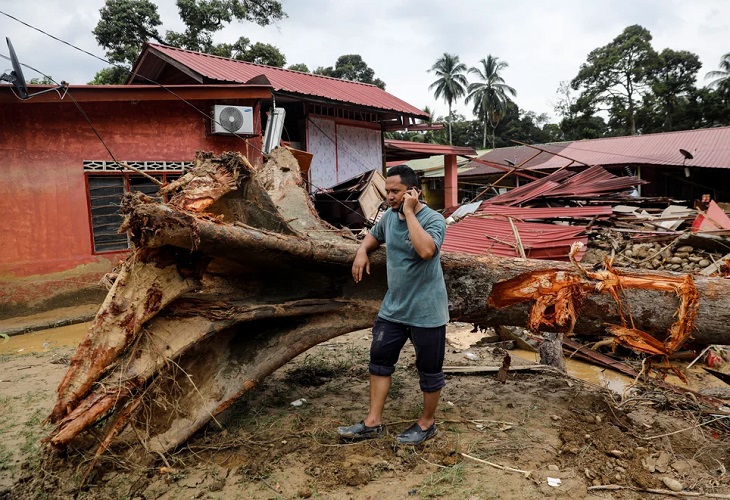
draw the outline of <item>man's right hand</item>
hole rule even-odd
[[[362,279],[364,270],[369,276],[370,272],[370,263],[368,255],[366,251],[361,248],[357,253],[353,263],[352,269],[352,273],[353,279],[355,283],[359,283]]]

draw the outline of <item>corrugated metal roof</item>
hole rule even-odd
[[[445,238],[441,250],[447,252],[457,252],[475,254],[483,254],[487,253],[502,256],[515,257],[519,256],[514,232],[509,221],[469,216],[459,222],[447,226]],[[586,228],[582,226],[569,226],[513,221],[518,233],[527,257],[535,259],[567,260],[571,245],[578,240],[585,246],[576,254],[576,259],[580,260],[585,252],[588,237],[582,234]]]
[[[519,170],[526,170],[543,163],[553,157],[552,153],[559,153],[572,143],[568,142],[561,142],[536,145],[541,149],[544,149],[550,152],[543,152],[530,146],[519,146],[494,149],[479,156],[480,161],[481,160],[505,166],[501,169],[473,162],[470,166],[475,167],[463,176],[471,176],[486,175],[500,173],[504,173],[504,168],[511,168],[524,162],[527,162]]]
[[[515,205],[538,197],[543,193],[547,192],[557,187],[559,182],[570,176],[572,172],[566,170],[562,170],[551,174],[543,178],[513,189],[505,193],[486,200],[490,204]]]
[[[505,206],[483,203],[473,213],[480,216],[508,216],[524,220],[539,220],[559,218],[567,218],[574,219],[599,217],[603,216],[607,217],[613,215],[613,207],[606,205],[603,206],[595,205],[579,207],[574,206],[564,207],[523,207]],[[457,216],[458,211],[452,215]]]
[[[167,58],[210,80],[225,82],[245,83],[258,76],[265,76],[276,91],[323,98],[328,100],[386,110],[409,115],[426,118],[427,116],[423,111],[373,85],[339,79],[257,64],[157,44],[149,43],[144,47],[148,54],[153,54]]]
[[[465,156],[472,155],[476,155],[476,150],[470,147],[445,145],[430,143],[424,143],[400,140],[386,139],[384,142],[384,150],[389,161],[401,158],[412,159],[427,157],[435,155],[460,155]]]
[[[663,165],[714,168],[730,168],[730,127],[714,128],[672,132],[634,136],[616,137],[577,141],[572,143],[561,151],[560,154],[590,165],[626,165],[630,164]],[[539,165],[538,169],[559,168],[570,162],[564,158],[553,157]],[[682,148],[694,157],[688,160],[679,152]]]
[[[634,186],[647,183],[634,176],[620,177],[610,173],[600,166],[594,166],[577,173],[566,170],[559,170],[543,178],[521,186],[501,195],[496,196],[485,201],[484,204],[517,205],[542,197],[557,198],[573,197],[578,198],[586,198],[595,197],[607,194],[615,194],[630,190]]]

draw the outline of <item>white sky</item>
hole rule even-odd
[[[554,115],[553,108],[559,83],[573,79],[591,50],[609,43],[629,25],[640,24],[652,32],[654,48],[658,51],[668,48],[695,52],[703,65],[698,75],[698,86],[705,85],[705,72],[717,69],[722,55],[730,51],[730,0],[511,0],[283,0],[283,6],[289,17],[273,26],[263,27],[250,23],[233,23],[215,35],[214,42],[231,42],[242,36],[277,46],[287,57],[287,65],[304,62],[312,70],[320,66],[333,66],[341,54],[359,54],[385,84],[387,91],[417,107],[430,106],[439,116],[447,113],[446,103],[435,100],[428,88],[435,78],[428,70],[444,52],[455,54],[468,66],[475,66],[490,53],[510,65],[502,74],[506,82],[517,90],[516,102],[521,109]],[[0,0],[0,10],[99,56],[104,57],[91,32],[98,22],[103,0]],[[0,37],[9,37],[21,62],[36,68],[57,80],[65,80],[73,84],[85,84],[106,64],[44,35],[0,13]],[[157,0],[163,25],[161,30],[182,30],[174,0]],[[461,103],[455,108],[471,120],[470,108]],[[0,55],[8,56],[6,44],[0,38]],[[0,71],[11,68],[8,61],[0,58]],[[26,80],[41,75],[24,68]]]

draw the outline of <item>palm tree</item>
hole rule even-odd
[[[433,110],[428,106],[424,106],[423,110],[422,111],[429,116],[427,117],[429,118],[423,119],[423,123],[429,124],[429,125],[433,124],[433,123],[435,119],[435,114]]]
[[[452,144],[452,132],[451,128],[452,104],[458,99],[464,96],[466,87],[468,84],[465,74],[467,68],[465,64],[460,62],[458,56],[446,53],[444,53],[442,57],[438,59],[428,71],[436,74],[438,78],[429,86],[429,90],[434,90],[434,97],[437,99],[443,98],[447,103],[449,112],[448,127],[449,125],[449,144]]]
[[[708,84],[708,87],[715,89],[725,89],[730,91],[730,51],[721,57],[720,66],[719,64],[720,70],[710,71],[705,75],[705,79],[710,78],[715,79]]]
[[[516,94],[515,89],[505,84],[499,72],[503,69],[508,67],[508,62],[499,61],[499,58],[488,55],[486,59],[480,60],[481,67],[471,67],[468,72],[476,74],[480,81],[468,84],[466,103],[474,102],[473,112],[484,124],[483,148],[486,148],[486,132],[488,123],[492,129],[492,148],[494,148],[496,126],[506,113],[506,105],[509,100],[508,93],[515,98]]]

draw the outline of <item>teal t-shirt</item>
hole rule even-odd
[[[416,215],[420,224],[433,239],[437,249],[436,255],[428,260],[422,259],[415,250],[411,242],[406,219],[401,220],[396,212],[391,209],[387,210],[371,230],[371,234],[382,244],[386,245],[387,276],[388,288],[379,313],[380,317],[390,321],[413,326],[430,328],[445,325],[449,319],[447,294],[440,259],[440,250],[445,234],[446,225],[443,216],[425,205]]]

